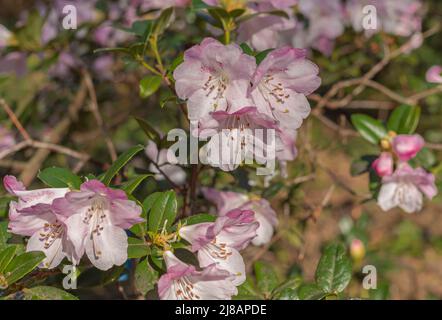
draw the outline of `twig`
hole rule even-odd
[[[18,119],[13,111],[9,106],[4,99],[0,99],[0,103],[7,114],[22,136],[24,140],[29,140],[31,139],[29,134],[28,133],[24,128]]]
[[[113,163],[117,158],[117,153],[114,145],[110,137],[106,126],[99,111],[98,103],[96,93],[91,76],[86,70],[83,70],[84,77],[86,85],[88,89],[89,96],[91,100],[91,110],[104,139],[110,156]]]

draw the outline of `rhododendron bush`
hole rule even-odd
[[[271,300],[429,298],[442,298],[442,229],[440,191],[442,178],[442,71],[440,18],[442,5],[439,1],[401,0],[217,0],[7,1],[0,3],[0,167],[3,184],[0,211],[0,299],[145,299],[184,300],[267,299]]]

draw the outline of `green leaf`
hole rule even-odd
[[[181,220],[181,224],[184,225],[192,225],[207,222],[213,222],[216,220],[216,216],[209,214],[197,214],[192,216],[191,216]]]
[[[274,183],[267,188],[263,190],[262,195],[262,197],[268,199],[272,198],[277,195],[280,190],[285,186],[285,183],[281,182],[277,182],[275,183]]]
[[[40,251],[34,251],[30,252],[26,252],[14,258],[8,265],[4,271],[5,278],[8,285],[10,285],[14,283],[22,278],[36,268],[45,258],[45,254]]]
[[[69,170],[64,168],[54,167],[50,167],[52,168],[47,168],[39,172],[38,178],[47,185],[54,188],[64,188],[68,187],[72,189],[79,189],[82,182],[80,178]]]
[[[138,145],[131,148],[118,157],[118,158],[106,172],[104,176],[103,176],[101,180],[105,185],[109,185],[113,178],[131,159],[138,153],[143,150],[144,150],[144,146]]]
[[[273,49],[268,49],[266,50],[261,52],[257,54],[256,53],[255,59],[257,64],[259,65],[267,56],[272,50],[273,52]]]
[[[152,290],[157,282],[159,275],[157,271],[151,267],[152,266],[148,263],[148,259],[144,259],[143,261],[139,262],[136,268],[134,277],[135,279],[135,287],[141,294],[145,295],[151,290]]]
[[[8,245],[7,246],[7,241],[11,236],[11,234],[7,231],[8,226],[8,222],[6,221],[1,221],[0,224],[0,250],[4,250]]]
[[[148,216],[148,230],[152,232],[156,232],[160,231],[163,227],[168,228],[171,226],[175,219],[177,211],[177,201],[176,196],[174,191],[170,190],[161,194],[153,203],[150,214]]]
[[[12,260],[16,252],[17,247],[15,246],[10,246],[0,252],[0,274],[2,274],[2,273]]]
[[[238,287],[238,295],[233,298],[236,300],[262,300],[263,298],[259,292],[258,293],[252,281],[248,278],[247,278],[245,282]]]
[[[350,172],[352,176],[356,176],[360,175],[369,171],[372,163],[377,157],[378,156],[367,155],[363,156],[359,159],[355,160],[351,163]]]
[[[150,140],[154,141],[157,145],[159,145],[161,140],[161,136],[160,135],[149,123],[142,119],[137,117],[135,117],[136,120],[141,128]]]
[[[23,289],[24,296],[24,300],[78,300],[78,298],[71,294],[63,290],[54,287],[46,286],[38,286],[36,287]]]
[[[288,280],[274,289],[272,295],[272,299],[285,300],[299,300],[298,289],[302,282],[302,278],[300,277],[295,277],[293,278]]]
[[[316,269],[315,277],[317,285],[325,292],[329,294],[335,294],[343,291],[351,280],[352,272],[352,264],[350,259],[348,258],[345,247],[341,244],[335,243],[326,247]]]
[[[149,254],[150,253],[150,249],[147,244],[143,240],[131,237],[128,237],[128,259],[137,258],[141,258]]]
[[[138,175],[134,177],[126,182],[121,186],[122,190],[126,192],[128,195],[132,194],[135,190],[141,183],[142,182],[149,177],[153,175],[149,174],[144,174],[142,175]]]
[[[394,131],[399,134],[409,134],[413,133],[416,129],[419,122],[421,112],[421,108],[418,106],[402,105],[394,109],[390,116],[388,120],[387,125],[388,130]]]
[[[326,295],[326,294],[318,285],[314,284],[305,284],[300,287],[298,291],[300,300],[319,300],[323,299]]]
[[[419,166],[429,170],[434,166],[437,164],[437,158],[433,151],[427,148],[427,147],[423,147],[417,154],[416,157],[410,160],[410,163],[414,166],[418,167]]]
[[[275,271],[271,265],[263,262],[258,261],[254,265],[254,270],[257,282],[257,286],[260,292],[266,296],[270,296],[271,292],[276,288],[279,282],[277,275]]]
[[[251,56],[255,56],[254,51],[248,44],[244,42],[245,43],[241,43],[240,46],[244,53]]]
[[[387,131],[384,125],[380,121],[373,118],[369,116],[362,114],[355,114],[351,116],[351,120],[354,126],[364,139],[374,144],[378,144],[380,140],[387,135]]]
[[[139,86],[140,96],[142,98],[146,98],[152,95],[153,94],[160,88],[162,79],[160,76],[154,75],[152,76],[147,76],[143,78],[140,82]]]
[[[162,192],[155,192],[146,197],[142,204],[143,209],[142,218],[146,219],[157,197],[161,196]],[[147,226],[146,222],[142,222],[133,226],[130,230],[130,231],[141,238],[145,238],[144,237],[146,233]]]
[[[156,21],[152,29],[152,35],[154,36],[158,36],[162,34],[169,25],[174,11],[173,6],[162,11],[161,15],[160,16]]]
[[[233,10],[228,12],[228,13],[232,18],[236,18],[244,14],[245,13],[245,9],[235,9]]]

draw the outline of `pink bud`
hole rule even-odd
[[[393,160],[390,152],[382,152],[380,156],[372,163],[372,167],[376,172],[378,176],[382,177],[391,175],[393,172]]]
[[[418,152],[422,149],[425,143],[424,139],[420,135],[414,134],[416,135],[399,135],[394,138],[392,143],[394,152],[398,156],[399,160],[403,161],[407,161],[415,157]]]
[[[437,65],[433,66],[429,69],[428,70],[426,74],[426,78],[427,82],[434,83],[442,83],[442,74],[441,76],[442,71],[442,67]]]
[[[350,254],[354,260],[361,260],[364,258],[365,254],[365,247],[362,241],[358,239],[353,239],[350,246]]]

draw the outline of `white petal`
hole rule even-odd
[[[387,211],[394,207],[398,206],[398,200],[396,196],[395,196],[398,185],[396,182],[391,182],[387,183],[384,183],[381,188],[378,197],[377,201],[382,210]]]
[[[60,263],[66,255],[63,251],[62,242],[62,238],[56,238],[51,245],[47,248],[45,248],[45,241],[41,239],[39,230],[28,240],[26,252],[35,251],[43,251],[46,257],[39,266],[41,267],[51,269],[59,265]]]
[[[86,254],[94,266],[101,270],[108,270],[114,265],[118,266],[124,264],[127,259],[127,246],[128,248],[127,235],[123,229],[107,224],[98,236],[96,233],[88,236],[85,244]]]
[[[252,240],[252,244],[256,246],[264,245],[270,241],[274,232],[272,224],[261,214],[259,214],[255,212],[255,217],[258,222],[259,222],[259,226],[256,232],[257,232],[257,236]]]

